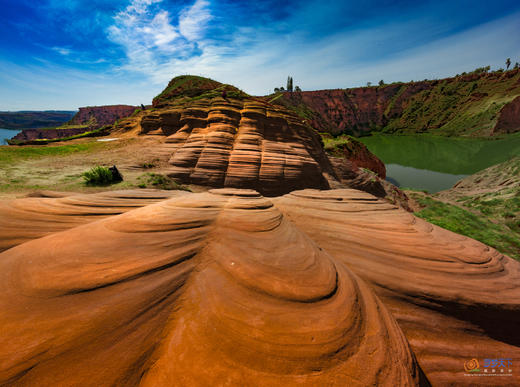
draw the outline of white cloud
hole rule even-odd
[[[52,47],[51,49],[56,52],[64,56],[67,56],[71,54],[72,52],[73,51],[67,48],[61,47]]]
[[[291,36],[274,34],[269,31],[256,30],[251,36],[240,33],[223,48],[207,42],[201,55],[194,58],[184,59],[173,59],[157,67],[151,77],[156,81],[167,82],[172,76],[185,73],[207,76],[219,81],[233,84],[252,94],[265,94],[284,83],[287,75],[292,75],[296,84],[307,90],[364,86],[368,80],[376,84],[381,78],[387,82],[417,80],[447,77],[485,65],[490,65],[494,68],[503,67],[505,59],[510,56],[515,63],[514,53],[520,53],[520,41],[511,37],[520,35],[519,12],[453,35],[383,57],[378,54],[378,46],[389,44],[401,35],[413,33],[417,26],[415,22],[382,26],[376,30],[372,29],[344,32],[310,43],[301,38],[295,32]],[[234,51],[234,55],[226,55],[229,50]],[[371,54],[360,57],[359,52]]]
[[[197,0],[193,5],[182,10],[179,16],[179,29],[181,34],[188,40],[193,41],[201,38],[207,24],[212,18],[209,9],[209,2],[205,0]]]
[[[504,66],[505,58],[510,57],[513,62],[520,61],[520,40],[512,38],[520,35],[519,12],[448,37],[444,31],[432,35],[445,37],[407,50],[391,51],[395,40],[412,35],[422,25],[416,21],[382,25],[374,28],[343,32],[317,40],[310,41],[295,31],[284,34],[277,33],[276,24],[261,28],[237,28],[225,31],[229,38],[223,43],[206,37],[211,20],[208,1],[198,0],[177,14],[166,8],[162,0],[134,0],[124,9],[115,15],[113,25],[108,28],[108,38],[121,46],[126,54],[126,62],[118,68],[111,67],[104,73],[85,70],[77,71],[42,61],[33,68],[19,68],[0,61],[0,109],[68,108],[89,105],[127,103],[132,104],[149,103],[164,87],[172,77],[182,74],[201,75],[238,86],[248,93],[260,95],[272,91],[274,87],[283,85],[288,75],[293,76],[295,83],[305,90],[353,87],[383,79],[388,82],[449,76],[481,66],[490,65],[494,68]],[[78,57],[79,51],[73,51],[66,61],[91,59]]]
[[[123,45],[129,61],[122,69],[145,74],[154,85],[164,85],[174,76],[188,73],[210,77],[223,82],[234,84],[253,94],[264,94],[281,85],[288,75],[292,75],[296,83],[304,89],[342,88],[365,85],[367,81],[376,82],[383,78],[387,82],[450,76],[455,72],[468,71],[475,67],[489,64],[496,67],[505,58],[520,50],[520,43],[511,37],[520,33],[517,14],[479,26],[460,33],[403,51],[397,51],[390,55],[378,55],[378,49],[394,44],[397,38],[410,36],[422,25],[413,19],[406,23],[381,25],[374,28],[343,32],[310,42],[294,31],[288,34],[277,34],[275,26],[253,29],[241,28],[230,31],[230,38],[223,44],[204,37],[211,17],[208,0],[197,0],[190,6],[180,11],[178,15],[179,25],[173,25],[171,15],[161,7],[151,8],[161,0],[134,0],[128,8],[115,17],[116,24],[110,28],[111,39]],[[432,34],[443,34],[442,28],[436,26]]]
[[[132,66],[147,69],[147,65],[153,60],[154,52],[163,53],[174,53],[181,47],[177,43],[179,36],[178,29],[171,24],[169,12],[162,10],[155,11],[149,8],[154,4],[160,3],[163,0],[133,0],[129,6],[124,10],[118,13],[114,18],[115,23],[108,28],[108,36],[110,40],[123,46]]]
[[[203,35],[208,22],[212,18],[208,8],[209,2],[205,0],[198,0],[192,5],[181,10],[178,15],[179,25],[174,25],[169,11],[161,8],[162,0],[132,0],[130,4],[123,10],[115,15],[113,25],[108,28],[108,38],[124,48],[128,60],[120,69],[147,74],[155,83],[164,82],[165,78],[160,75],[164,66],[170,67],[174,63],[181,63],[192,56],[195,51],[199,56],[204,46],[203,42],[198,39]],[[182,66],[175,71],[182,71]]]

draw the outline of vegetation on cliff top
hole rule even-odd
[[[407,101],[402,101],[402,114],[392,116],[389,109],[384,113],[387,114],[388,124],[379,129],[384,133],[418,133],[431,132],[439,135],[452,136],[490,136],[496,124],[500,110],[508,103],[520,95],[520,71],[513,70],[508,72],[486,73],[462,76],[429,82],[428,88],[414,95]],[[408,87],[405,83],[402,87]],[[389,107],[394,101],[390,101]]]
[[[184,75],[173,78],[165,89],[157,96],[153,100],[153,107],[159,107],[172,102],[181,103],[189,102],[194,100],[206,98],[213,98],[221,95],[224,91],[228,97],[241,99],[249,96],[237,88],[233,86],[221,83],[208,78],[190,75]]]
[[[351,136],[347,135],[341,135],[335,137],[327,133],[320,133],[326,153],[334,157],[345,157],[346,153],[352,157],[356,157],[360,153],[370,153],[365,145],[355,138]]]
[[[342,122],[346,122],[344,133],[351,134],[358,134],[375,131],[392,134],[432,133],[444,136],[462,136],[485,137],[492,135],[502,108],[520,95],[520,69],[505,71],[486,72],[484,68],[472,73],[444,79],[394,84],[348,89],[334,102],[347,113],[347,117],[340,117]],[[310,93],[315,97],[320,92],[303,92],[301,93],[279,93],[271,96],[271,102],[283,105],[305,119],[310,120],[317,131],[337,132],[338,109],[332,108],[327,104],[313,105]]]

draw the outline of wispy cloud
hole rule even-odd
[[[179,19],[179,29],[181,34],[188,40],[193,41],[200,39],[202,37],[207,24],[212,18],[212,16],[209,10],[209,2],[205,0],[198,0],[190,7],[185,8],[180,12]]]
[[[206,0],[198,0],[192,5],[181,10],[178,16],[179,22],[177,26],[173,24],[170,12],[160,7],[162,0],[133,0],[126,8],[114,17],[114,24],[108,28],[108,37],[111,41],[121,45],[125,52],[128,60],[122,69],[144,73],[162,83],[163,78],[158,79],[153,74],[158,74],[161,67],[167,64],[203,54],[197,40],[203,35],[205,27],[211,16],[208,8],[209,4]]]
[[[290,0],[282,5],[274,0],[247,2],[234,0],[43,0],[37,7],[31,0],[19,0],[23,7],[4,16],[4,39],[0,45],[0,105],[28,108],[43,107],[37,101],[59,108],[106,103],[147,103],[174,76],[187,73],[205,76],[237,86],[252,94],[265,94],[283,83],[289,74],[303,90],[359,86],[382,79],[387,82],[448,76],[483,65],[502,66],[506,57],[520,61],[520,40],[513,38],[520,35],[520,7],[511,0],[494,0],[499,4],[511,3],[509,7],[493,7],[503,11],[493,13],[483,0],[463,13],[454,11],[464,8],[459,3],[446,0],[430,2],[367,0],[373,7],[357,2],[324,2],[320,0]],[[32,20],[12,16],[30,14],[33,10]]]
[[[63,47],[53,47],[50,49],[60,54],[61,55],[66,56],[70,55],[72,51],[70,49]]]

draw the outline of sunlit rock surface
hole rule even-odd
[[[359,385],[417,385],[429,381],[434,385],[476,383],[464,375],[464,362],[473,358],[506,357],[520,363],[517,328],[520,322],[520,264],[475,241],[437,228],[390,204],[357,190],[299,191],[269,200],[250,190],[221,189],[199,194],[183,193],[171,198],[163,192],[139,191],[70,196],[62,198],[30,198],[6,202],[0,210],[3,251],[0,255],[0,384],[25,385]],[[518,384],[518,373],[499,379],[501,384]],[[479,383],[497,384],[496,378],[479,378]],[[7,234],[8,224],[17,225]]]
[[[419,381],[419,371],[405,338],[394,319],[367,285],[342,263],[336,260],[299,229],[268,200],[253,191],[216,190],[209,193],[186,195],[78,226],[23,243],[0,254],[0,329],[0,383],[19,385],[286,385],[416,385]],[[97,195],[92,195],[92,212],[98,200]]]
[[[169,176],[182,183],[221,187],[247,188],[256,190],[265,195],[274,196],[286,193],[296,189],[309,188],[330,188],[326,179],[335,175],[322,147],[319,135],[306,125],[297,117],[286,110],[252,98],[242,100],[226,98],[214,98],[194,101],[187,106],[167,107],[144,113],[141,123],[143,133],[167,135],[166,143],[161,149],[157,150],[158,154],[167,156],[171,167],[167,172]]]

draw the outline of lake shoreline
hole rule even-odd
[[[516,133],[511,135],[491,139],[435,136],[430,134],[404,135],[375,134],[357,139],[368,147],[367,148],[384,162],[387,167],[387,174],[390,179],[398,182],[400,186],[432,192],[436,192],[450,188],[460,179],[494,165],[507,161],[516,155],[520,154],[520,134]],[[428,182],[428,170],[432,178],[436,183]]]

